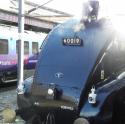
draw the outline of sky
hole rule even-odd
[[[52,0],[51,2],[45,5],[46,6],[56,9],[62,11],[70,13],[74,14],[72,13],[77,13],[81,7],[80,7],[82,3],[82,0]],[[46,2],[50,0],[30,0],[30,1],[40,4],[46,3]]]
[[[80,0],[52,0],[51,2],[45,5],[47,7],[54,8],[54,9],[62,11],[76,16],[80,16],[82,11],[82,2],[84,1]],[[30,0],[30,1],[40,4],[40,5],[47,2],[48,1],[50,0]]]
[[[76,15],[81,14],[83,2],[88,0],[52,0],[51,2],[45,5],[46,6],[62,11],[70,13]],[[125,15],[125,9],[124,4],[125,6],[125,0],[99,0],[101,5],[101,9],[105,10],[105,13],[110,14],[120,13],[124,13]],[[41,5],[42,4],[47,2],[48,1],[50,0],[29,0],[29,1],[37,3]]]

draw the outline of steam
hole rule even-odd
[[[85,27],[84,23],[80,23],[76,24],[73,28],[74,32],[79,32],[80,30],[84,30],[85,28]]]

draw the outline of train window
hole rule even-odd
[[[29,42],[28,41],[24,41],[24,53],[25,55],[29,54]]]
[[[24,53],[25,55],[29,54],[29,42],[28,41],[24,41]],[[18,55],[19,50],[18,52],[19,46],[19,41],[17,39],[16,44],[16,52]]]
[[[0,39],[0,54],[8,54],[8,40],[4,39]]]
[[[32,54],[34,54],[38,53],[38,42],[32,42]]]

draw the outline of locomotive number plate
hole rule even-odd
[[[83,40],[79,38],[64,38],[63,41],[63,45],[66,46],[82,46],[83,44]]]

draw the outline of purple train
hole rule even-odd
[[[19,42],[18,39],[18,33],[17,29],[8,27],[2,27],[1,25],[0,30],[0,83],[7,83],[12,82],[17,80],[17,73],[18,55]],[[46,36],[46,34],[44,33],[37,33],[30,31],[25,31],[24,36],[24,63],[25,73],[24,77],[27,77],[29,72],[29,74],[33,72],[33,70],[35,67],[37,61],[39,50],[40,52],[40,47],[43,41]],[[28,70],[28,74],[27,72]]]

